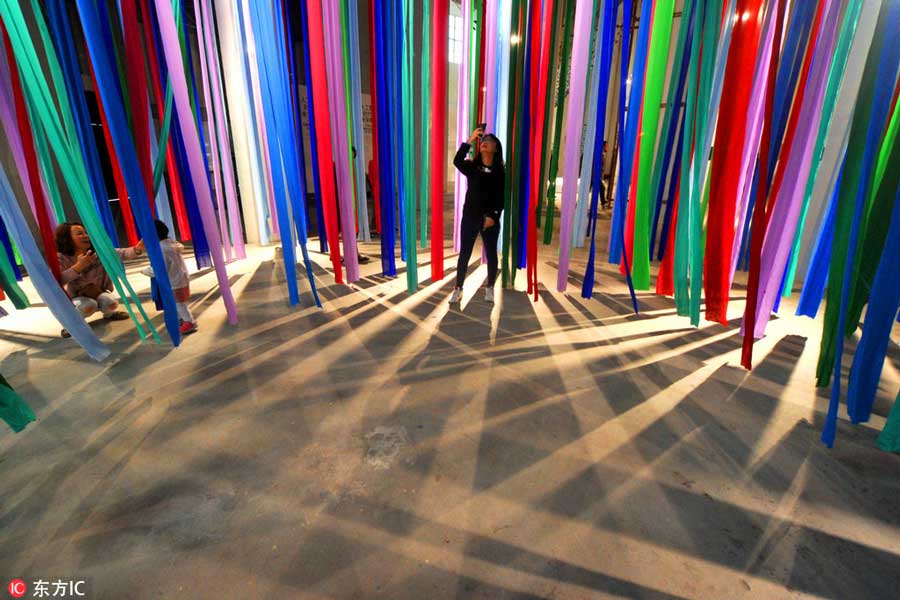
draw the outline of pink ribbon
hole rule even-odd
[[[158,14],[164,52],[179,118],[178,122],[185,144],[191,178],[197,195],[204,233],[209,243],[209,247],[222,297],[230,324],[237,324],[237,311],[235,301],[231,291],[221,247],[221,241],[217,230],[211,195],[198,134],[192,120],[186,117],[192,114],[183,67],[180,44],[171,5],[169,0],[155,0]]]

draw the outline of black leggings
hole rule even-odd
[[[487,287],[492,287],[496,279],[498,267],[497,245],[500,231],[499,222],[487,229],[483,229],[483,220],[463,216],[460,227],[460,250],[457,267],[457,279],[456,286],[462,288],[467,271],[468,265],[476,239],[480,233],[486,252],[488,266]]]

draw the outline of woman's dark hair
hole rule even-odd
[[[84,227],[82,223],[78,222],[65,222],[58,225],[55,231],[55,242],[58,253],[68,256],[75,256],[75,249],[71,234],[72,227],[77,226]]]
[[[156,219],[154,222],[159,242],[169,237],[169,231],[168,227],[165,223],[160,220]]]
[[[494,158],[494,166],[496,166],[502,170],[506,168],[503,159],[503,149],[502,144],[498,138],[493,134],[490,133],[483,136],[481,140],[481,144],[487,141],[493,142],[496,146],[496,150]],[[481,164],[481,155],[478,151],[473,161],[477,164]]]

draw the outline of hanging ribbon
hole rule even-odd
[[[727,325],[726,313],[729,297],[730,261],[734,235],[734,220],[740,164],[752,83],[752,71],[745,67],[754,60],[758,47],[762,22],[761,0],[742,0],[738,5],[736,14],[744,16],[734,25],[722,93],[728,100],[721,109],[716,127],[716,156],[712,166],[710,194],[717,201],[709,205],[708,231],[705,266],[706,319]]]
[[[873,278],[870,298],[860,341],[853,358],[848,387],[848,412],[854,423],[868,421],[878,388],[892,329],[894,318],[900,307],[900,269],[896,268],[900,260],[900,192],[894,197],[886,244]]]
[[[43,258],[33,239],[27,223],[22,215],[4,169],[0,166],[0,215],[20,251],[23,262],[33,285],[41,298],[47,305],[53,315],[94,360],[101,361],[110,354],[109,349],[102,344],[69,299],[54,277],[47,268]],[[8,24],[10,15],[4,6],[0,6],[4,21]]]
[[[845,285],[847,259],[853,259],[850,268],[855,264],[856,243],[875,158],[875,146],[880,139],[893,89],[894,70],[897,62],[890,62],[900,42],[900,37],[885,34],[898,30],[887,26],[895,18],[900,18],[900,5],[886,3],[881,8],[866,64],[852,121],[836,211],[827,294],[825,320],[817,370],[817,385],[822,388],[829,383],[831,367],[841,355],[837,350],[844,326],[835,327],[844,312],[844,287],[848,288],[846,294],[848,298],[852,289]]]
[[[596,235],[598,200],[601,189],[602,167],[603,154],[602,149],[600,153],[594,152],[592,193],[589,224],[591,240],[588,259],[582,286],[582,297],[590,299],[593,295],[596,247]],[[602,5],[601,32],[598,44],[601,52],[595,55],[599,65],[599,81],[604,82],[609,80],[613,53],[616,12],[617,1],[613,0],[606,0]],[[602,141],[605,136],[606,112],[607,98],[610,90],[605,89],[597,95],[597,106],[595,112],[595,139]],[[583,176],[587,176],[587,172],[583,172]]]
[[[203,94],[203,99],[209,125],[209,137],[210,149],[208,163],[210,178],[216,204],[216,213],[226,261],[230,262],[232,258],[233,247],[230,241],[222,181],[223,169],[220,165],[220,160],[218,136],[216,129],[217,114],[221,112],[221,104],[214,101],[211,90],[211,83],[210,70],[208,64],[212,64],[207,57],[208,44],[205,39],[207,26],[204,22],[202,11],[198,0],[193,0],[199,50],[201,90]],[[203,122],[199,107],[197,112],[198,124]],[[203,135],[201,131],[201,143],[203,143]]]
[[[434,11],[431,34],[432,56],[431,71],[432,93],[431,182],[431,276],[433,283],[444,277],[443,258],[443,191],[445,178],[446,128],[446,99],[448,18],[449,0],[436,0],[433,4]]]
[[[3,28],[4,48],[4,56],[0,56],[0,103],[2,110],[0,116],[23,186],[28,197],[37,222],[48,266],[55,279],[60,281],[60,267],[56,249],[54,234],[55,226],[51,220],[43,190],[36,160],[31,128],[25,108],[20,81],[10,41],[5,28]]]
[[[671,198],[674,194],[674,182],[669,177],[673,148],[680,129],[680,114],[690,56],[689,49],[693,33],[693,20],[691,16],[694,9],[695,0],[689,0],[684,6],[679,21],[679,31],[673,63],[673,78],[669,84],[663,123],[661,130],[665,136],[664,150],[661,157],[658,153],[653,165],[651,192],[651,196],[656,198],[653,217],[650,223],[650,242],[649,249],[651,258],[656,244],[659,219],[662,212],[664,191],[668,188]],[[657,259],[662,260],[666,244],[664,240],[671,216],[671,199],[666,205],[666,217],[662,232]],[[676,66],[678,75],[674,75]],[[672,178],[676,178],[674,172]]]
[[[543,161],[544,137],[547,131],[546,122],[551,49],[555,40],[548,15],[556,14],[554,0],[547,0],[544,4],[543,9],[539,73],[540,73],[535,104],[537,110],[532,147],[532,164],[537,165],[529,174],[531,178],[527,212],[528,218],[527,263],[528,270],[527,281],[528,294],[533,294],[534,301],[538,301],[538,285],[537,226],[538,202],[543,190],[541,184],[543,180]]]
[[[820,121],[813,154],[811,170],[807,182],[797,228],[795,233],[784,287],[782,292],[785,296],[789,295],[794,285],[801,248],[801,241],[809,213],[813,192],[824,153],[826,137],[832,121],[840,85],[844,76],[851,45],[853,41],[863,4],[861,0],[849,0],[830,66],[821,112],[822,116]],[[820,222],[823,204],[819,201],[814,208],[813,223]]]
[[[469,115],[468,88],[470,81],[468,75],[469,46],[470,4],[471,0],[462,0],[461,9],[463,28],[461,44],[462,44],[462,55],[458,66],[457,85],[457,115],[456,142],[459,143],[467,140],[469,135]],[[454,210],[453,233],[453,246],[454,252],[460,252],[460,227],[463,206],[467,190],[467,178],[454,169]]]
[[[340,254],[337,206],[335,195],[334,172],[332,164],[333,150],[330,127],[330,108],[326,70],[324,33],[322,28],[323,20],[321,0],[307,0],[307,20],[309,28],[309,38],[314,104],[316,115],[316,134],[317,138],[319,175],[322,192],[327,234],[330,244],[330,254],[336,283],[343,283],[343,277]],[[345,248],[348,246],[345,232]]]
[[[389,145],[393,133],[388,116],[390,112],[386,68],[388,50],[385,29],[389,25],[383,0],[376,0],[374,11],[375,19],[376,69],[373,73],[376,81],[377,119],[379,130],[377,137],[378,149],[378,162],[379,172],[376,184],[379,190],[382,269],[383,275],[392,277],[396,275],[394,240],[395,231],[393,202],[394,194],[392,155]]]
[[[790,141],[790,148],[782,152],[781,164],[786,163],[782,177],[784,184],[779,189],[765,235],[761,251],[759,299],[756,311],[755,330],[748,327],[745,336],[762,337],[771,312],[781,291],[781,279],[785,270],[800,212],[805,186],[811,165],[815,135],[818,129],[828,70],[834,46],[841,4],[832,0],[827,0],[822,5],[827,7],[823,23],[817,34],[815,29],[808,45],[808,57],[815,50],[815,60],[802,75],[801,81],[809,81],[805,88],[797,91],[797,99],[802,103],[796,108],[797,120]]]
[[[149,170],[149,147],[144,170],[140,165],[142,161],[135,150],[134,141],[129,135],[125,118],[124,107],[113,77],[115,71],[106,50],[100,42],[100,20],[96,7],[91,0],[79,0],[78,7],[97,81],[99,94],[106,106],[110,132],[128,189],[136,199],[132,206],[135,219],[145,245],[148,257],[158,281],[165,311],[164,315],[169,335],[175,347],[180,343],[179,320],[175,305],[175,301],[150,209],[149,194],[152,190],[152,182]],[[145,91],[137,96],[142,99],[147,96]],[[138,100],[139,107],[144,105],[143,100]],[[134,115],[138,120],[142,117]]]
[[[818,168],[813,184],[809,213],[809,224],[805,226],[801,236],[800,250],[797,257],[797,271],[805,275],[813,267],[810,261],[820,232],[836,188],[836,183],[848,144],[850,125],[881,5],[881,0],[863,2],[842,77],[838,77],[839,91],[833,109],[822,112],[830,117],[821,158],[813,161]]]
[[[221,249],[221,245],[215,225],[215,217],[207,179],[203,172],[202,150],[200,146],[198,133],[186,119],[179,119],[179,128],[184,138],[188,152],[188,160],[192,180],[199,197],[199,206],[204,234],[210,245],[210,253],[215,269],[220,290],[226,309],[229,322],[233,324],[237,323],[237,310],[228,280]],[[163,48],[172,83],[176,108],[180,116],[190,114],[186,80],[183,72],[177,68],[180,62],[180,52],[172,9],[166,0],[155,0],[163,42]],[[158,278],[160,273],[154,268]],[[167,295],[163,293],[164,303]]]
[[[620,264],[623,250],[631,250],[630,243],[626,249],[622,242],[628,229],[626,219],[633,223],[634,203],[629,202],[634,162],[637,156],[636,146],[639,142],[638,134],[641,117],[641,101],[647,64],[647,52],[652,22],[652,2],[644,2],[641,9],[637,39],[634,50],[634,68],[630,79],[631,85],[627,106],[623,98],[620,107],[620,120],[624,125],[624,133],[620,141],[621,158],[619,169],[618,189],[610,230],[609,263]],[[623,76],[623,82],[627,85],[628,79]]]
[[[565,2],[562,50],[560,57],[560,64],[557,79],[557,87],[554,105],[555,111],[554,133],[548,168],[548,175],[549,185],[546,198],[546,211],[543,223],[544,227],[543,244],[550,244],[552,239],[553,225],[555,215],[556,179],[558,171],[560,148],[560,143],[562,138],[565,101],[566,94],[569,84],[568,70],[571,62],[571,53],[575,15],[575,0],[560,0]],[[630,37],[629,28],[625,27],[623,35],[623,42]],[[626,9],[630,7],[631,0],[625,0]]]
[[[74,114],[77,137],[87,163],[89,180],[95,204],[103,222],[106,232],[114,244],[118,244],[118,236],[110,207],[103,175],[86,101],[71,28],[63,0],[51,0],[46,3],[49,23],[54,41],[59,51],[60,63],[65,81],[69,102]]]
[[[590,40],[590,29],[592,17],[592,7],[581,1],[576,8],[572,56],[564,155],[567,159],[564,166],[560,236],[559,265],[557,283],[557,291],[565,291],[567,285],[571,247],[571,242],[578,172],[578,161],[573,159],[579,154],[584,112],[585,92],[585,84],[587,80],[587,62],[590,50],[587,46]]]
[[[431,88],[430,69],[431,42],[429,31],[431,24],[431,2],[423,2],[422,7],[423,11],[422,15],[420,81],[419,89],[421,134],[418,142],[421,155],[417,176],[419,177],[420,248],[427,249],[428,231],[428,221],[425,217],[428,213],[428,194],[430,187],[430,150],[429,137],[431,122],[431,115],[430,92]]]
[[[837,414],[841,393],[841,361],[843,353],[843,335],[847,326],[847,310],[852,290],[852,273],[858,246],[877,142],[881,137],[895,81],[897,65],[900,61],[900,39],[895,35],[884,35],[900,30],[900,3],[889,3],[882,6],[863,78],[857,107],[855,111],[838,203],[824,326],[817,373],[819,387],[827,384],[831,370],[834,374],[826,423],[821,440],[829,447],[833,446],[837,424]],[[852,213],[851,219],[841,218]]]
[[[5,379],[0,374],[0,418],[16,433],[21,432],[31,422],[36,421],[36,416],[30,408],[21,397],[16,393]]]
[[[406,240],[406,276],[408,293],[414,293],[418,285],[416,239],[416,211],[418,203],[416,196],[418,189],[415,179],[414,153],[410,150],[414,148],[415,128],[415,107],[413,97],[413,82],[414,78],[413,57],[414,38],[413,21],[413,3],[408,0],[404,0],[403,13],[403,61],[402,70],[403,104],[402,108],[403,118],[403,125],[404,191],[405,212],[404,233]]]
[[[748,110],[748,126],[746,132],[738,185],[738,197],[736,209],[736,233],[732,248],[731,272],[729,281],[733,282],[738,261],[745,246],[745,237],[749,230],[750,221],[746,217],[752,212],[748,209],[752,204],[750,195],[754,189],[754,181],[758,182],[756,167],[762,133],[769,79],[768,75],[770,66],[776,27],[780,28],[781,24],[777,22],[778,2],[767,7],[761,42],[762,48],[757,56],[750,102]]]
[[[358,223],[362,239],[367,242],[371,241],[371,235],[369,229],[369,219],[366,192],[365,169],[366,149],[363,126],[362,95],[360,61],[358,6],[357,1],[349,1],[348,6],[348,33],[351,59],[349,63],[351,78],[349,89],[353,123],[352,127],[357,155],[353,163],[356,184],[357,196]]]
[[[314,99],[310,53],[311,39],[308,21],[308,6],[306,1],[300,1],[301,28],[304,36],[303,44],[306,93],[308,107],[309,139],[310,144],[314,190],[315,195],[317,231],[319,236],[320,252],[324,253],[328,252],[327,237],[327,228],[323,203],[323,193],[317,165],[319,164],[317,130],[314,105]],[[371,95],[373,108],[375,105],[375,91],[373,86]],[[373,140],[375,135],[376,123],[373,109]],[[374,159],[377,164],[377,152]],[[374,45],[374,38],[369,39]]]
[[[306,210],[303,202],[306,194],[305,183],[298,175],[300,165],[296,155],[294,120],[289,105],[289,90],[284,79],[286,71],[284,47],[279,42],[285,39],[281,28],[280,11],[274,11],[271,5],[263,3],[253,3],[250,14],[251,20],[257,32],[257,38],[262,42],[257,48],[256,59],[264,101],[263,106],[267,129],[271,135],[267,138],[269,155],[277,158],[273,165],[276,208],[279,214],[278,220],[290,300],[291,305],[299,302],[295,264],[295,244],[291,229],[292,217],[316,304],[321,307],[318,297],[306,246]]]
[[[145,334],[132,309],[132,301],[158,341],[158,335],[142,308],[125,274],[124,268],[103,228],[95,207],[89,199],[91,194],[83,157],[75,140],[73,119],[67,102],[58,103],[60,113],[54,109],[57,105],[51,93],[48,80],[43,76],[41,63],[20,7],[6,3],[0,3],[0,13],[7,27],[12,48],[23,75],[22,80],[33,111],[31,117],[40,131],[51,141],[48,145],[53,151],[63,177],[68,186],[77,210],[88,232],[97,255],[137,327],[141,338],[145,340]],[[53,73],[60,73],[57,56],[51,44],[43,47],[43,54]],[[60,77],[52,77],[58,99],[64,93],[55,85],[60,83]],[[5,219],[12,229],[17,226]],[[33,271],[26,262],[27,271]],[[16,240],[21,250],[21,241]]]
[[[651,172],[659,124],[660,104],[667,65],[674,6],[673,0],[657,0],[654,9],[652,37],[650,41],[646,83],[643,97],[641,143],[635,212],[634,239],[632,278],[636,289],[646,290],[650,288],[650,205],[652,194]]]

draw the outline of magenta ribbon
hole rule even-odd
[[[564,165],[564,177],[562,189],[559,262],[557,285],[558,291],[565,291],[567,286],[571,249],[571,244],[577,187],[580,150],[584,116],[585,90],[587,79],[587,71],[590,49],[593,2],[577,2],[575,18],[575,29],[571,57],[571,73],[565,134]]]
[[[227,208],[231,245],[237,258],[242,259],[246,257],[245,247],[241,227],[235,180],[231,158],[232,154],[232,149],[225,122],[224,109],[225,105],[218,58],[219,54],[217,45],[213,31],[212,13],[210,7],[210,0],[200,0],[200,4],[203,15],[205,44],[208,60],[209,78],[213,102],[213,106],[218,107],[214,114],[215,122],[215,130],[218,136],[220,164],[225,186],[225,199]],[[227,240],[227,235],[223,232],[223,237]]]
[[[28,175],[27,166],[16,118],[11,79],[4,46],[0,42],[0,120],[9,143],[18,174],[27,198],[32,214],[36,218],[36,210],[33,190]],[[48,206],[47,212],[54,227],[56,226],[55,217],[52,208]],[[45,194],[45,198],[49,197]]]
[[[798,130],[788,158],[784,182],[775,203],[763,243],[761,259],[759,297],[754,335],[757,339],[763,336],[770,314],[781,291],[781,282],[791,250],[811,164],[825,90],[836,37],[841,10],[841,0],[826,0],[826,13],[807,84],[809,88],[800,110]]]
[[[766,17],[762,34],[762,48],[758,55],[755,69],[753,85],[748,113],[748,120],[738,188],[738,196],[736,214],[738,218],[734,239],[730,280],[733,280],[742,244],[745,223],[748,215],[748,208],[759,147],[762,134],[763,118],[768,79],[767,72],[773,48],[775,26],[776,6],[770,3],[767,7]]]
[[[326,58],[329,72],[328,83],[332,121],[332,140],[334,144],[335,160],[337,174],[339,213],[343,243],[343,251],[348,283],[359,280],[359,267],[356,242],[356,230],[355,207],[347,141],[348,124],[346,111],[342,40],[339,2],[323,2],[323,12]]]
[[[197,196],[204,232],[208,242],[222,298],[226,308],[228,319],[231,324],[237,324],[237,309],[227,276],[220,238],[216,226],[216,219],[203,157],[203,150],[200,146],[198,133],[191,119],[184,117],[192,114],[184,72],[180,44],[170,0],[155,0],[158,15],[163,48],[179,117],[178,124],[185,143],[190,173]]]

